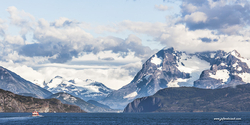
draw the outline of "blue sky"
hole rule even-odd
[[[249,58],[249,42],[250,4],[248,0],[180,0],[176,1],[172,0],[110,0],[106,1],[102,0],[89,0],[61,1],[57,0],[49,1],[26,0],[26,1],[9,0],[0,4],[0,47],[2,50],[0,53],[0,65],[1,65],[17,73],[26,79],[39,84],[52,78],[58,75],[62,76],[66,79],[80,78],[81,79],[92,79],[103,83],[109,87],[117,89],[129,83],[140,69],[142,64],[153,54],[164,47],[173,47],[177,50],[184,51],[191,53],[201,51],[209,51],[221,49],[227,51],[231,51],[235,49],[240,52],[242,56]]]

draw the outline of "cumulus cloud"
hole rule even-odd
[[[189,28],[182,24],[179,24],[168,28],[169,32],[167,32],[163,33],[159,39],[163,45],[165,45],[169,47],[173,47],[178,50],[185,51],[192,53],[200,51],[222,50],[229,51],[235,50],[239,51],[242,55],[244,57],[250,58],[250,55],[247,50],[249,49],[250,42],[246,42],[250,39],[249,34],[249,30],[241,31],[241,35],[237,35],[219,34],[215,31],[206,29],[207,30],[197,30],[191,31],[187,29]]]
[[[124,58],[117,54],[110,51],[103,51],[97,54],[82,52],[76,59],[75,57],[70,61],[66,63],[61,64],[48,62],[48,59],[35,57],[29,57],[18,55],[17,51],[8,55],[8,60],[4,61],[0,61],[0,65],[16,73],[27,80],[34,82],[39,84],[43,82],[43,81],[48,82],[54,77],[58,75],[66,78],[67,79],[79,78],[80,79],[90,79],[101,82],[110,87],[114,89],[118,89],[123,86],[129,83],[133,78],[136,73],[141,67],[141,59],[135,56],[134,57],[134,52],[129,52],[127,56]],[[106,60],[108,58],[112,58],[112,60]],[[23,60],[23,63],[18,61]],[[105,60],[99,60],[104,58]]]
[[[234,34],[238,33],[237,30],[242,30],[245,26],[249,25],[250,14],[249,16],[248,12],[250,11],[250,7],[249,1],[245,0],[240,1],[220,0],[184,0],[181,6],[181,12],[182,16],[180,21],[178,22],[180,23],[184,23],[191,30],[204,29],[217,30],[221,32],[222,33],[230,34]]]
[[[119,33],[123,32],[127,30],[128,30],[132,31],[136,33],[150,35],[148,36],[158,37],[161,33],[166,31],[166,27],[167,27],[170,25],[165,23],[159,22],[152,23],[148,22],[136,22],[128,20],[125,20],[123,21],[113,25],[102,26],[98,26],[96,30],[100,33],[105,31]]]
[[[212,50],[220,50],[230,51],[235,49],[239,51],[242,56],[250,58],[250,54],[248,52],[250,44],[250,32],[248,28],[249,22],[249,2],[243,0],[239,1],[216,0],[182,0],[180,16],[176,18],[169,18],[169,22],[145,22],[125,20],[112,25],[104,26],[99,26],[95,29],[100,33],[106,32],[121,33],[129,31],[129,35],[125,38],[121,38],[113,36],[95,37],[84,30],[83,22],[80,22],[63,17],[51,22],[44,19],[35,20],[33,16],[23,11],[18,10],[14,7],[10,7],[6,10],[10,13],[10,24],[21,28],[20,35],[8,35],[3,27],[5,22],[0,19],[0,34],[3,38],[0,43],[0,64],[9,67],[29,80],[33,81],[36,77],[29,77],[28,71],[37,75],[36,79],[49,80],[56,75],[60,75],[69,78],[77,77],[83,79],[91,79],[102,82],[111,87],[116,89],[130,82],[134,76],[141,68],[142,63],[146,61],[157,50],[151,50],[149,46],[144,46],[142,40],[138,36],[142,34],[151,37],[155,41],[159,42],[162,46],[173,47],[181,51],[194,52]],[[26,43],[24,36],[30,30],[33,34],[34,43]],[[26,68],[27,72],[20,72]],[[165,8],[159,5],[158,8]]]
[[[201,12],[196,12],[189,15],[186,15],[184,18],[184,19],[186,22],[191,21],[189,22],[197,23],[201,22],[205,23],[207,19],[207,15],[205,13]]]
[[[24,39],[20,36],[19,35],[15,36],[7,35],[4,37],[4,41],[10,44],[17,44],[24,45],[25,43]]]
[[[81,23],[78,23],[80,22],[74,21],[64,17],[61,17],[50,24],[53,26],[58,27],[75,26],[74,25],[76,26]]]
[[[169,7],[166,5],[155,5],[154,8],[160,11],[165,11],[171,9],[171,7]]]
[[[35,70],[32,68],[25,65],[11,62],[4,62],[0,61],[0,65],[16,73],[25,79],[32,82],[36,84],[40,84],[45,81],[45,82],[49,82],[50,80],[56,76],[61,76],[67,79],[72,79],[77,78],[85,80],[86,79],[91,79],[100,82],[104,83],[104,84],[113,89],[118,89],[123,86],[127,84],[131,81],[133,77],[129,75],[129,71],[124,69],[119,68],[115,69],[83,69],[81,70],[73,69],[58,67],[46,67]]]
[[[25,37],[18,36],[14,36],[6,35],[5,37],[5,41],[11,44],[17,44],[24,45],[17,50],[20,55],[31,57],[42,56],[46,57],[50,57],[49,60],[54,63],[64,63],[70,60],[74,57],[77,57],[80,52],[98,53],[101,51],[106,51],[110,50],[115,53],[118,53],[124,56],[126,56],[129,51],[135,52],[135,55],[142,58],[146,57],[153,52],[150,48],[142,45],[142,41],[134,35],[130,35],[127,39],[123,39],[116,37],[109,36],[107,37],[101,37],[95,38],[89,33],[88,33],[81,28],[82,23],[75,21],[70,20],[66,18],[61,18],[53,22],[49,22],[44,19],[39,19],[38,22],[33,22],[31,23],[21,17],[26,16],[33,19],[32,16],[22,11],[21,16],[17,15],[20,13],[15,7],[10,7],[7,9],[11,15],[11,19],[12,23],[23,28],[32,27],[27,24],[38,24],[33,26],[33,39],[38,42],[29,44],[25,44]],[[22,22],[26,22],[27,25],[21,26]]]
[[[15,25],[16,26],[21,27],[21,29],[20,34],[23,35],[27,33],[28,31],[33,30],[33,29],[36,24],[34,21],[35,21],[35,17],[28,13],[23,10],[19,11],[16,7],[12,6],[5,9],[9,12],[10,16],[11,24]]]

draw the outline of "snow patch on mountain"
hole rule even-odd
[[[64,93],[59,95],[58,94],[57,98],[62,97],[63,97],[63,100],[70,101],[68,102],[74,103],[77,99],[74,97],[68,94]]]
[[[135,92],[137,91],[133,92],[123,97],[124,98],[133,98],[137,96],[137,92]]]
[[[178,66],[177,68],[182,72],[191,73],[197,71],[203,71],[204,69],[208,69],[210,66],[211,65],[207,62],[203,60],[202,60],[195,56],[187,55],[186,53],[182,53],[182,55],[179,60],[178,62]]]
[[[186,53],[182,53],[182,54],[179,59],[177,63],[177,67],[181,72],[190,73],[191,78],[190,78],[186,81],[184,82],[186,82],[191,86],[193,86],[193,81],[197,80],[197,78],[198,80],[202,71],[210,68],[210,66],[209,62],[199,59],[197,56],[193,55],[187,55]],[[181,82],[183,82],[182,80]]]
[[[187,82],[188,79],[177,78],[179,79],[175,80],[171,80],[167,85],[167,87],[179,87],[181,86],[177,84],[180,82]]]
[[[151,73],[150,75],[147,75],[143,78],[147,80],[150,78],[151,75],[152,77]]]
[[[214,58],[216,54],[217,53],[211,53],[210,56],[210,58]]]
[[[236,68],[238,64],[238,61],[237,61],[231,66],[235,68]]]
[[[248,59],[243,58],[239,58],[241,61],[242,62],[246,63],[248,67],[249,69],[250,67],[250,60]]]
[[[56,87],[63,82],[64,79],[60,77],[56,77],[53,79],[47,84],[48,88],[55,88]]]
[[[211,73],[209,73],[210,77],[218,80],[223,80],[221,81],[225,83],[226,82],[227,82],[230,77],[229,75],[230,73],[228,70],[224,69],[222,70],[217,70],[216,74],[215,75]]]
[[[228,66],[224,63],[219,64],[222,66]]]
[[[238,66],[237,71],[242,71],[242,69],[243,68],[239,67]]]
[[[162,57],[157,57],[156,53],[151,60],[151,63],[153,63],[157,66],[161,64],[163,60]]]
[[[243,82],[250,83],[250,73],[241,73],[237,75],[240,77],[241,77]]]

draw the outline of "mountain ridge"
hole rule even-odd
[[[118,112],[120,111],[108,108],[100,107],[95,105],[91,103],[89,103],[81,99],[82,98],[74,97],[73,95],[63,92],[59,92],[54,94],[47,98],[49,99],[54,98],[59,100],[63,103],[66,104],[79,106],[82,110],[89,112]]]
[[[86,112],[82,110],[81,109],[81,108],[77,106],[73,105],[63,104],[60,100],[54,99],[41,99],[30,97],[23,96],[15,94],[9,91],[6,91],[2,89],[0,89],[0,112],[32,112],[35,110],[36,110],[41,113],[54,112],[79,112],[77,113]]]
[[[84,80],[76,78],[74,79],[67,80],[64,78],[60,76],[56,76],[50,80],[50,82],[44,84],[43,88],[48,90],[55,94],[56,93],[61,92],[65,92],[70,94],[76,97],[78,97],[84,100],[93,100],[98,101],[106,97],[109,93],[113,91],[113,90],[107,87],[103,84],[99,82],[94,81],[89,79]]]
[[[124,112],[241,112],[250,111],[250,84],[246,84],[242,85],[238,85],[234,88],[231,87],[218,89],[206,89],[191,87],[167,88],[160,90],[155,94],[151,96],[139,98],[128,104],[124,110]]]
[[[108,105],[112,108],[124,108],[127,104],[135,99],[152,95],[161,89],[169,87],[194,86],[200,88],[212,88],[212,89],[238,85],[239,84],[246,84],[248,80],[246,76],[250,75],[250,68],[249,70],[250,62],[248,59],[242,58],[238,52],[234,50],[228,53],[222,50],[201,52],[192,53],[190,54],[183,51],[177,51],[173,48],[164,48],[153,55],[143,64],[142,68],[136,75],[132,81],[118,90],[116,90],[109,94],[107,97],[100,101],[102,103]],[[237,68],[241,66],[242,71],[237,71],[231,67]],[[219,78],[220,74],[222,74],[224,78]],[[228,64],[220,67],[224,63],[225,63]],[[238,61],[236,66],[235,62]],[[243,73],[243,75],[240,74]]]
[[[16,94],[23,93],[29,93],[37,95],[40,98],[45,98],[51,95],[52,93],[49,91],[40,87],[41,86],[36,85],[31,82],[24,79],[15,73],[1,66],[0,67],[0,88],[5,90],[10,91]]]

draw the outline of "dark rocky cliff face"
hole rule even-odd
[[[246,84],[242,85],[239,85],[234,88],[228,87],[230,88],[214,89],[203,89],[191,87],[187,87],[171,88],[162,89],[152,96],[135,99],[134,101],[128,104],[124,111],[125,112],[243,112],[250,111],[250,84]]]
[[[40,99],[31,97],[27,97],[19,95],[17,95],[11,92],[0,89],[0,112],[32,112],[35,110],[36,110],[41,113],[48,112],[76,112],[80,113],[81,112],[85,112],[80,107],[72,105],[64,104],[59,100],[55,99]]]
[[[51,95],[52,93],[47,90],[40,87],[39,86],[32,83],[22,78],[18,75],[11,71],[0,66],[0,88],[5,90],[10,91],[16,94],[22,93],[26,93],[25,95],[29,94],[30,92],[30,95],[33,94],[40,98],[45,98]]]

